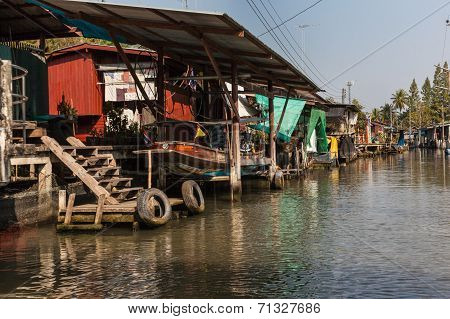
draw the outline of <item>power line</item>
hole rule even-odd
[[[295,52],[296,52],[300,59],[311,72],[319,81],[320,82],[324,84],[327,80],[326,78],[317,67],[309,58],[306,54],[306,53],[302,48],[298,41],[295,38],[292,33],[286,25],[284,25],[284,27],[297,46],[303,54],[306,59],[318,73],[321,76],[316,75],[315,72],[310,69],[307,64],[296,50],[291,46]],[[270,0],[267,0],[267,1],[274,12],[280,21],[282,21],[282,19],[276,9],[272,4]],[[337,88],[327,84],[328,85],[324,85],[336,93],[340,94],[340,90]],[[262,3],[264,7],[265,7],[262,1],[263,0],[260,0]],[[277,23],[274,20],[275,24]],[[267,7],[266,10],[267,12]]]
[[[292,20],[302,14],[311,9],[324,0],[318,0],[318,1],[306,8],[300,12],[296,14],[290,18],[286,20],[272,28],[267,30],[267,31],[259,35],[258,37],[260,37],[270,32],[275,29],[277,29],[281,26]]]
[[[285,54],[290,59],[291,63],[296,64],[298,68],[302,70],[304,72],[299,65],[298,65],[293,57],[289,51],[279,38],[277,34],[275,32],[269,31],[269,32],[271,36]],[[267,31],[268,30],[270,29],[270,25],[267,21],[264,16],[256,5],[253,1],[254,0],[246,0],[249,5],[262,24],[263,24]]]
[[[431,17],[435,14],[443,9],[450,4],[450,1],[447,2],[440,6],[436,9],[422,18],[417,22],[412,25],[377,48],[365,56],[354,63],[325,83],[322,87],[329,83],[334,81],[346,73],[366,60],[396,40],[414,28]]]

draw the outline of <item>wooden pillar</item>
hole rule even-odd
[[[240,196],[242,192],[241,171],[241,164],[240,141],[240,118],[238,114],[234,111],[232,118],[232,142],[231,140],[232,147],[234,167],[234,174],[235,176],[232,187],[234,195],[234,200],[240,200]],[[232,98],[234,105],[233,110],[238,110],[239,109],[238,100],[238,80],[237,67],[234,62],[232,65]]]
[[[275,125],[274,110],[273,89],[273,85],[272,80],[268,80],[268,92],[271,94],[268,98],[269,102],[269,153],[271,161],[269,176],[271,182],[275,173],[276,167],[276,146]]]
[[[158,53],[157,64],[157,102],[159,106],[160,109],[163,110],[163,114],[162,119],[156,119],[159,120],[165,119],[166,112],[164,111],[166,110],[165,103],[165,92],[164,71],[165,73],[164,66],[164,50],[161,46],[156,53]]]

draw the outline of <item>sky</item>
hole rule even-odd
[[[305,69],[305,73],[320,87],[323,83],[335,79],[323,88],[336,100],[340,101],[341,90],[348,81],[354,81],[351,94],[353,98],[359,99],[367,110],[381,106],[390,101],[391,93],[400,88],[408,89],[414,77],[420,88],[428,75],[432,79],[435,65],[445,60],[450,60],[450,27],[447,28],[447,42],[444,50],[446,21],[450,15],[450,0],[322,0],[319,4],[290,21],[286,25],[309,59],[322,75],[306,60],[307,64],[314,73],[307,69],[289,45],[285,44],[298,64]],[[188,0],[188,9],[226,13],[254,34],[259,35],[267,30],[253,12],[246,0]],[[269,2],[274,6],[281,18],[285,20],[313,4],[318,0],[252,0],[273,27],[275,24],[264,10],[261,1],[270,9]],[[107,0],[104,2],[130,4],[179,9],[183,8],[183,0]],[[448,5],[406,33],[378,52],[341,76],[334,78],[350,66],[428,15],[444,4]],[[270,35],[266,34],[259,39],[279,53],[286,56]],[[290,42],[303,57],[295,42],[291,39],[286,29],[282,28]],[[300,25],[310,25],[302,30]],[[279,38],[285,42],[284,38],[278,33]]]

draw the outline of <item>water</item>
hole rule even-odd
[[[237,297],[344,298],[395,298],[450,297],[450,158],[439,152],[414,151],[401,155],[362,160],[337,170],[310,174],[303,179],[290,181],[286,191],[271,191],[257,183],[248,183],[241,204],[230,205],[225,195],[217,194],[208,198],[206,214],[174,221],[162,228],[132,233],[129,229],[113,228],[97,236],[90,234],[56,234],[53,227],[35,227],[15,232],[0,232],[0,293],[3,297],[52,298],[229,298]]]

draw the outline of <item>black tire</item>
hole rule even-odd
[[[138,215],[141,221],[147,225],[152,226],[158,226],[166,224],[172,217],[172,208],[170,204],[169,199],[164,192],[160,190],[155,188],[151,188],[143,191],[138,195],[137,199],[137,203]],[[150,202],[153,197],[154,205]]]
[[[274,185],[275,189],[284,189],[284,176],[282,171],[278,171],[275,173],[274,180]]]
[[[199,186],[196,182],[192,180],[187,180],[182,185],[182,194],[183,200],[186,206],[191,213],[198,214],[204,212],[205,208],[205,203],[203,195],[201,190]]]

